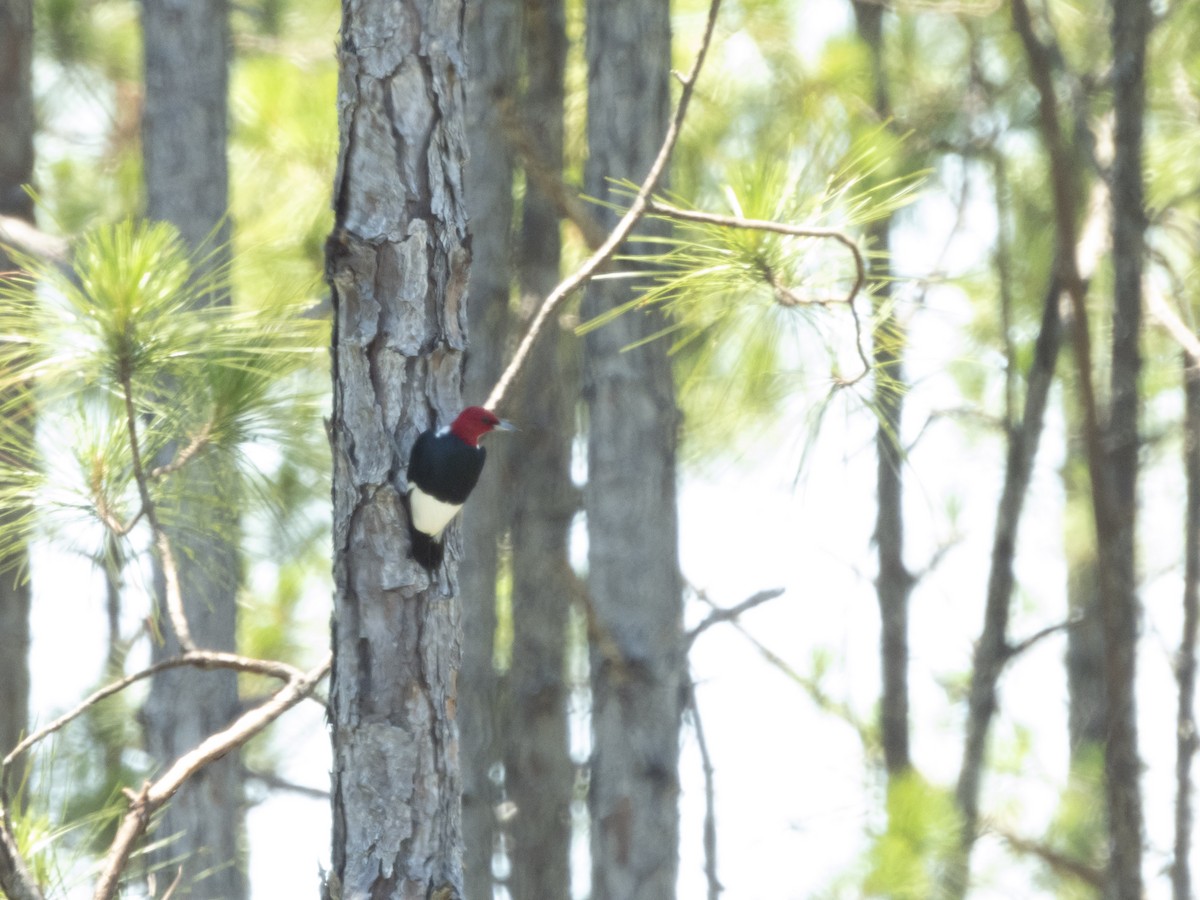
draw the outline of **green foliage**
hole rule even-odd
[[[650,340],[671,336],[685,411],[699,416],[705,427],[690,435],[692,452],[736,448],[738,435],[771,418],[787,398],[802,394],[824,395],[833,387],[860,380],[867,372],[865,336],[869,329],[867,287],[858,281],[855,254],[845,245],[854,229],[891,214],[913,198],[918,178],[887,179],[881,171],[888,166],[891,137],[879,129],[852,146],[832,176],[804,167],[764,164],[737,177],[723,190],[728,219],[720,222],[677,222],[673,237],[641,237],[642,254],[621,256],[637,286],[635,299],[579,326],[581,332],[603,326],[619,315],[654,309],[666,312],[666,325]],[[754,219],[811,231],[803,235],[737,224]],[[671,197],[670,204],[687,211],[683,200]]]
[[[249,310],[224,301],[227,273],[186,252],[175,230],[167,225],[127,221],[95,231],[80,241],[72,272],[25,261],[31,276],[0,283],[0,411],[7,425],[0,433],[0,502],[29,509],[4,539],[27,539],[36,518],[66,533],[91,524],[95,549],[105,529],[124,537],[144,511],[136,482],[139,464],[151,493],[161,496],[170,487],[172,474],[191,460],[210,453],[226,457],[244,472],[256,471],[245,451],[249,443],[268,440],[281,448],[296,439],[296,421],[314,421],[314,398],[298,391],[295,379],[321,346],[322,327],[303,315],[303,306],[284,297]],[[38,434],[27,414],[31,403],[38,409]]]
[[[898,900],[925,900],[936,895],[938,868],[954,849],[959,838],[959,824],[952,794],[945,789],[932,785],[914,771],[903,776],[890,779],[886,802],[888,829],[875,837],[869,853],[869,871],[863,883],[863,890],[869,896],[884,896]]]

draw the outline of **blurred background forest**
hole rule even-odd
[[[667,352],[678,408],[678,562],[683,586],[677,792],[663,800],[678,832],[677,896],[737,897],[1191,897],[1195,649],[1200,566],[1200,358],[1194,285],[1200,234],[1200,4],[994,0],[731,0],[723,8],[648,235],[628,245],[606,278],[642,301],[623,315],[654,322],[641,339]],[[326,246],[338,153],[338,5],[330,0],[253,0],[227,8],[227,219],[219,212],[191,235],[181,174],[151,170],[150,0],[35,0],[32,9],[32,115],[0,125],[0,224],[11,269],[103,266],[106,226],[142,216],[176,222],[189,262],[149,240],[131,245],[201,271],[212,268],[231,309],[272,317],[294,356],[269,368],[218,444],[242,474],[225,537],[237,544],[228,568],[237,614],[207,646],[311,668],[329,647],[330,592]],[[464,517],[462,733],[466,897],[602,897],[588,793],[603,727],[592,719],[600,631],[588,586],[588,409],[582,397],[584,345],[620,320],[569,300],[503,414],[523,429],[509,444],[490,443],[488,470]],[[593,247],[646,172],[589,170],[587,8],[574,0],[468,0],[467,201],[472,216],[471,339],[463,402],[481,404],[541,297]],[[136,515],[124,532],[98,511],[98,465],[119,438],[80,434],[89,415],[65,393],[25,424],[25,397],[5,397],[7,454],[32,435],[50,471],[33,488],[5,486],[9,562],[27,539],[30,594],[0,593],[0,752],[107,682],[161,658],[150,535]],[[329,857],[328,742],[321,705],[306,702],[227,760],[229,792],[212,827],[233,845],[191,844],[165,821],[127,872],[129,896],[311,897]],[[13,830],[48,897],[84,895],[132,787],[172,755],[152,735],[190,694],[227,695],[210,731],[269,690],[258,675],[187,679],[164,698],[140,687],[103,702],[29,754],[14,775]],[[672,68],[690,67],[708,6],[677,0],[670,9]],[[0,0],[0,49],[15,62],[22,0]],[[187,544],[187,495],[169,526]],[[171,888],[178,863],[212,854]],[[34,155],[15,150],[24,120]],[[165,45],[165,68],[189,51]],[[3,98],[19,93],[2,66]]]

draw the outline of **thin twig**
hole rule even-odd
[[[158,519],[156,507],[149,491],[149,479],[142,460],[130,371],[126,368],[122,371],[120,380],[124,399],[127,432],[129,437],[132,469],[142,502],[142,511],[150,525],[163,571],[167,612],[180,647],[186,652],[196,651],[197,647],[192,638],[183,603],[178,571],[170,540]]]
[[[170,462],[156,467],[150,470],[147,477],[152,481],[157,481],[180,470],[185,465],[197,454],[206,447],[211,439],[213,424],[211,420],[204,423],[184,448],[178,452]]]
[[[532,320],[509,364],[493,388],[484,404],[487,408],[496,409],[524,364],[534,342],[548,319],[565,298],[585,284],[611,257],[646,213],[650,197],[658,185],[677,142],[689,104],[695,89],[696,81],[712,41],[721,0],[711,0],[705,29],[692,68],[682,80],[683,87],[677,107],[657,156],[628,209],[600,247],[574,272],[558,284],[545,299]]]
[[[695,685],[689,680],[687,701],[690,711],[700,754],[705,787],[705,810],[703,832],[703,841],[705,860],[704,867],[707,884],[707,900],[717,900],[723,889],[717,874],[717,843],[715,797],[715,773],[705,736],[695,692]]]
[[[241,746],[306,696],[327,673],[331,667],[332,656],[328,655],[319,666],[292,679],[267,703],[242,715],[230,727],[208,737],[195,748],[182,756],[153,783],[147,782],[132,798],[131,804],[108,851],[93,896],[94,900],[110,900],[115,896],[122,873],[136,842],[147,826],[153,813],[165,804],[191,776],[207,765]]]
[[[166,670],[183,667],[205,669],[228,669],[275,678],[286,681],[293,681],[303,676],[302,671],[286,663],[256,659],[217,651],[192,651],[162,661],[111,683],[97,690],[66,713],[29,735],[14,747],[0,762],[0,797],[7,809],[7,778],[13,762],[23,753],[83,714],[94,705],[140,681]]]
[[[1004,829],[993,829],[1014,852],[1031,855],[1040,860],[1056,873],[1069,875],[1098,890],[1105,888],[1106,880],[1104,870],[1069,856],[1043,843],[1025,838]]]
[[[685,649],[689,649],[699,635],[716,624],[735,620],[745,612],[779,596],[785,592],[784,587],[759,591],[741,603],[729,609],[715,607],[711,613],[685,636]],[[706,602],[711,602],[705,597]]]
[[[1031,635],[1015,643],[1011,644],[1005,649],[1004,660],[1007,662],[1031,649],[1044,639],[1074,627],[1084,620],[1082,615],[1074,615],[1066,620],[1043,628],[1035,632]]]

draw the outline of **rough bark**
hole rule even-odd
[[[1015,581],[1014,570],[1018,530],[1043,428],[1046,405],[1062,340],[1062,325],[1059,310],[1061,292],[1057,279],[1052,278],[1043,301],[1043,314],[1032,363],[1027,378],[1022,418],[1008,433],[1004,480],[997,511],[986,596],[983,629],[974,653],[963,759],[956,788],[956,799],[961,819],[960,845],[949,864],[946,879],[948,897],[965,897],[969,883],[971,853],[978,832],[979,806],[988,736],[998,705],[998,682],[1010,654],[1008,624]]]
[[[576,595],[568,551],[570,528],[579,500],[570,472],[579,376],[573,337],[554,326],[530,354],[515,400],[520,428],[512,453],[522,464],[512,470],[513,649],[507,684],[509,717],[505,751],[506,789],[517,811],[509,826],[511,871],[508,887],[514,900],[570,896],[571,801],[574,787],[574,766],[569,755],[567,728],[568,687],[563,669],[570,598]],[[557,176],[561,172],[566,38],[562,0],[524,0],[524,57],[528,61],[520,114],[526,132],[537,134],[541,163]],[[531,308],[553,289],[559,277],[560,225],[554,201],[539,189],[536,177],[528,174],[517,247],[522,306]]]
[[[33,223],[32,202],[22,188],[32,181],[34,155],[33,139],[35,123],[32,89],[32,47],[33,17],[31,0],[0,0],[0,122],[6,123],[0,130],[0,215],[17,217]],[[27,579],[27,551],[23,542],[15,542],[0,548],[0,684],[5,686],[0,693],[0,756],[4,755],[18,743],[27,726],[29,694],[29,619],[30,585]],[[19,510],[0,510],[0,530],[24,513]],[[0,273],[9,268],[11,262],[0,249]]]
[[[520,0],[474,0],[468,5],[467,34],[470,74],[467,86],[467,131],[470,153],[465,179],[470,218],[472,261],[469,308],[470,329],[477,338],[467,355],[463,391],[470,403],[481,403],[503,367],[512,279],[513,156],[507,141],[501,140],[503,111],[515,92]],[[466,554],[461,571],[463,606],[464,649],[459,706],[462,740],[464,863],[467,896],[489,898],[492,894],[492,863],[496,840],[496,807],[500,798],[491,774],[503,755],[499,740],[498,677],[494,667],[498,546],[508,528],[507,489],[499,476],[510,441],[491,445],[488,464],[493,477],[482,479],[474,493],[463,527]]]
[[[148,217],[173,222],[187,245],[206,253],[221,247],[211,264],[220,266],[226,258],[228,187],[226,155],[228,103],[228,40],[226,0],[147,0],[142,5],[145,86],[142,137]],[[233,752],[186,783],[165,809],[153,836],[168,843],[152,851],[152,864],[184,869],[179,895],[234,900],[247,895],[244,861],[244,795],[239,754]],[[198,646],[216,650],[236,650],[236,594],[239,578],[237,518],[231,508],[219,508],[229,495],[215,488],[229,480],[215,461],[200,459],[178,475],[180,494],[201,498],[224,493],[223,501],[180,500],[168,531],[175,546],[186,616]],[[158,766],[166,766],[214,732],[225,727],[238,712],[237,676],[233,671],[198,673],[176,669],[154,680],[142,714],[147,750]],[[176,637],[165,627],[166,639],[154,648],[155,661],[180,652]],[[156,576],[156,596],[164,596],[161,572]]]
[[[1176,665],[1178,685],[1176,743],[1176,784],[1174,838],[1174,856],[1171,869],[1173,900],[1192,900],[1192,884],[1190,858],[1194,818],[1191,770],[1197,744],[1195,708],[1197,659],[1196,649],[1197,629],[1200,622],[1200,373],[1195,369],[1196,361],[1185,355],[1183,361],[1185,397],[1184,444],[1184,472],[1186,483],[1186,502],[1184,536],[1184,562],[1183,625]]]
[[[590,792],[593,899],[598,900],[660,900],[674,896],[678,848],[678,743],[682,694],[681,582],[678,568],[675,451],[679,419],[664,341],[631,346],[662,326],[657,316],[636,311],[588,334],[584,342],[584,394],[588,415],[588,478],[585,496],[589,531],[588,587],[594,635],[592,658],[593,749]],[[611,178],[640,182],[657,154],[669,115],[670,23],[666,0],[589,0],[586,17],[588,76],[588,156],[584,183],[589,194],[603,201],[611,197]],[[587,319],[630,300],[629,287],[612,281],[591,284],[582,304]],[[605,210],[605,225],[611,225],[616,216]]]
[[[1109,727],[1105,758],[1110,847],[1108,897],[1135,900],[1142,895],[1142,816],[1135,694],[1139,611],[1135,550],[1140,398],[1139,388],[1145,215],[1143,191],[1142,152],[1145,100],[1145,54],[1152,15],[1147,0],[1114,0],[1112,21],[1115,142],[1111,182],[1114,295],[1109,419],[1106,435],[1108,469],[1107,530],[1100,535]]]
[[[388,0],[346,0],[343,5],[338,103],[341,152],[334,189],[335,227],[327,246],[327,271],[334,305],[332,418],[334,582],[334,666],[329,715],[332,733],[332,862],[325,889],[325,898],[458,898],[463,896],[461,786],[456,708],[461,636],[456,566],[460,546],[455,529],[448,534],[447,564],[431,579],[410,557],[403,497],[406,458],[420,430],[446,421],[459,410],[469,256],[462,170],[465,158],[463,3],[459,0],[429,0],[398,6]]]
[[[887,217],[872,223],[866,231],[869,244],[874,253],[869,270],[873,285],[873,337],[874,404],[879,423],[876,431],[877,501],[874,537],[878,561],[876,588],[881,620],[881,666],[882,670],[881,735],[886,769],[889,775],[902,775],[910,769],[908,673],[908,603],[914,581],[904,562],[903,465],[902,433],[905,326],[892,309],[889,253],[891,220]],[[858,34],[870,51],[872,64],[873,108],[880,120],[886,122],[891,115],[883,57],[883,5],[854,2]]]

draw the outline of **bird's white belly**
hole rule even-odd
[[[441,501],[413,486],[410,495],[410,507],[414,527],[419,531],[436,539],[440,539],[442,532],[451,520],[461,510],[461,505],[452,504]]]

